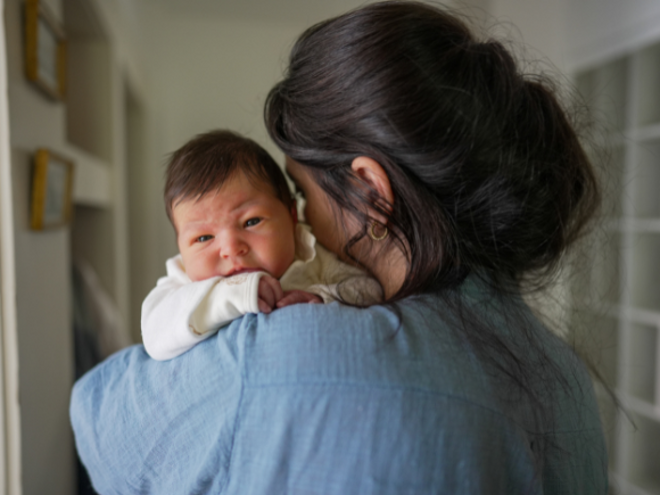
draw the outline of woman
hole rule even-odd
[[[550,90],[538,79],[523,77],[508,52],[497,41],[478,42],[460,21],[438,9],[414,2],[386,2],[368,6],[309,28],[294,46],[287,75],[269,94],[265,115],[270,134],[287,156],[287,171],[307,199],[305,214],[319,241],[341,257],[367,268],[383,286],[387,305],[357,308],[339,304],[293,306],[265,315],[247,315],[177,359],[162,364],[149,360],[140,346],[119,353],[76,383],[70,409],[79,452],[99,493],[286,493],[365,494],[413,493],[594,494],[607,492],[606,452],[589,377],[577,356],[537,321],[519,295],[526,288],[535,287],[548,275],[583,229],[598,203],[598,189],[591,167],[565,114]]]

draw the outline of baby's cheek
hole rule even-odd
[[[194,282],[202,280],[201,279],[200,275],[197,271],[194,266],[193,266],[186,270],[186,273],[190,279]]]
[[[210,268],[204,264],[200,263],[199,260],[195,260],[186,264],[184,259],[184,267],[189,278],[194,282],[204,280],[216,275]]]
[[[295,241],[293,240],[289,243],[285,243],[285,245],[280,246],[278,259],[274,263],[276,267],[274,276],[279,279],[286,271],[295,259]]]

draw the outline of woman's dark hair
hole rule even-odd
[[[292,205],[293,199],[288,185],[281,169],[269,154],[253,140],[227,130],[213,130],[196,136],[172,154],[166,168],[164,195],[167,216],[174,225],[172,212],[176,202],[189,199],[197,199],[210,192],[218,191],[222,186],[235,172],[240,171],[253,181],[262,182],[271,186],[276,197],[288,207]]]
[[[549,86],[540,77],[523,75],[506,48],[496,41],[479,42],[462,22],[446,12],[422,3],[393,1],[373,4],[314,26],[303,33],[294,46],[285,78],[270,91],[265,108],[266,125],[272,138],[288,156],[313,170],[315,179],[343,211],[352,213],[364,227],[349,243],[345,252],[366,234],[372,222],[365,213],[365,204],[388,218],[389,240],[408,248],[409,271],[401,290],[391,299],[398,300],[412,294],[458,286],[470,272],[486,273],[490,281],[507,283],[552,272],[567,247],[576,240],[599,203],[599,192],[592,167],[566,114]],[[395,199],[391,211],[355,183],[350,164],[360,154],[374,159],[387,171]]]
[[[509,51],[498,40],[479,41],[459,19],[438,8],[414,1],[393,1],[372,4],[316,25],[304,32],[293,47],[285,78],[270,91],[265,108],[266,127],[274,141],[289,157],[307,167],[341,212],[352,214],[364,227],[345,245],[346,252],[367,233],[373,221],[366,212],[368,207],[387,218],[388,240],[404,249],[409,261],[408,273],[400,290],[387,301],[396,310],[396,302],[411,294],[438,293],[447,303],[442,309],[453,308],[453,316],[444,314],[483,361],[501,372],[520,392],[529,397],[540,421],[552,420],[548,405],[557,382],[569,388],[566,374],[545,349],[523,304],[500,304],[499,298],[526,288],[539,288],[552,276],[567,248],[578,239],[600,204],[600,193],[595,174],[568,115],[550,83],[542,77],[522,73]],[[377,194],[357,184],[350,165],[357,156],[370,156],[388,173],[395,201],[387,206]],[[468,309],[456,290],[471,273],[482,279],[491,289],[492,299],[479,309]],[[502,337],[502,325],[516,338]]]

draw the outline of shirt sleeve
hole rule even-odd
[[[174,258],[167,263],[168,275],[158,280],[156,287],[152,290],[143,303],[141,323],[143,343],[148,354],[156,360],[168,360],[180,355],[211,335],[219,328],[236,318],[245,314],[258,312],[258,285],[263,272],[248,273],[226,278],[216,277],[200,281],[192,282],[185,274],[178,260]]]
[[[235,338],[225,340],[207,339],[178,359],[163,362],[151,359],[140,344],[118,352],[92,370],[77,382],[72,393],[70,413],[78,453],[89,474],[96,492],[105,495],[131,495],[201,493],[221,494],[226,483],[231,443],[241,391],[241,379],[237,362],[240,352],[234,344]],[[242,319],[237,319],[225,329],[229,333],[241,332]]]

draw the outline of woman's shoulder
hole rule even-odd
[[[268,315],[249,315],[243,323],[242,343],[246,378],[249,384],[262,386],[276,383],[280,385],[296,386],[303,383],[342,387],[348,384],[371,388],[383,387],[401,390],[415,390],[429,394],[449,395],[459,397],[484,397],[484,385],[477,362],[468,350],[463,349],[442,317],[442,311],[432,310],[424,303],[412,299],[400,303],[396,309],[380,305],[363,308],[350,307],[339,303],[296,305],[278,310]]]
[[[386,487],[399,486],[414,491],[433,489],[439,492],[466,492],[475,486],[504,493],[517,493],[512,487],[531,487],[540,484],[529,448],[527,409],[503,398],[483,364],[453,331],[440,298],[414,298],[398,304],[399,314],[384,305],[360,309],[339,304],[291,306],[267,315],[249,315],[242,320],[240,332],[243,386],[239,430],[236,437],[242,448],[235,452],[241,466],[259,461],[274,478],[254,477],[275,484],[282,461],[272,457],[272,452],[285,452],[287,465],[297,473],[326,472],[329,466],[357,484],[364,482],[366,471],[380,484],[364,489],[356,489],[355,493],[386,493]],[[278,424],[277,431],[266,425]]]
[[[366,308],[349,307],[338,303],[297,305],[275,311],[268,315],[250,315],[242,321],[240,342],[243,374],[249,387],[273,385],[295,387],[305,383],[341,388],[347,385],[403,391],[411,391],[448,398],[453,401],[476,406],[519,420],[527,413],[512,406],[506,395],[506,377],[493,365],[499,357],[487,361],[458,328],[455,311],[439,296],[410,297],[394,307],[376,305]],[[582,362],[567,344],[547,330],[527,308],[530,325],[535,327],[532,338],[538,339],[538,347],[548,354],[542,357],[522,348],[524,343],[502,320],[499,336],[500,342],[517,352],[521,351],[521,358],[547,366],[550,362],[563,376],[540,376],[538,386],[564,387],[566,393],[559,394],[569,403],[578,395],[591,389],[588,375]],[[480,313],[480,317],[495,320],[497,315]]]

